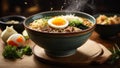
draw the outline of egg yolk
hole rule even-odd
[[[52,22],[54,25],[61,26],[65,24],[66,22],[64,19],[60,18],[55,18]]]
[[[14,41],[10,40],[9,39],[8,44],[9,44],[13,46],[18,46]]]
[[[16,41],[19,42],[23,42],[23,40],[22,36],[19,36]]]

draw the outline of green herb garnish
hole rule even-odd
[[[28,46],[23,47],[19,47],[8,45],[7,46],[6,45],[2,54],[4,58],[9,59],[13,59],[22,58],[23,55],[32,55],[32,51],[30,47]]]
[[[108,60],[108,63],[113,64],[119,60],[120,58],[120,49],[116,43],[114,48],[113,46],[113,50],[111,50],[112,54],[111,58]]]
[[[83,22],[78,19],[71,19],[69,22],[69,26],[79,27],[77,28],[83,29],[83,30],[88,28],[88,26],[84,25]]]
[[[27,46],[22,49],[24,54],[27,55],[32,55],[32,51],[30,47],[28,46]]]
[[[69,22],[69,26],[79,26],[77,25],[82,24],[82,22],[78,19],[71,19]]]

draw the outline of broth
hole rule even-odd
[[[45,17],[35,20],[31,23],[29,25],[30,28],[38,31],[52,33],[64,33],[75,32],[79,32],[88,28],[92,26],[93,25],[92,22],[85,18],[80,17],[72,15],[61,15],[61,16],[47,17]]]

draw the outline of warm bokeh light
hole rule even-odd
[[[119,0],[115,0],[113,3],[113,0],[56,0],[58,1],[54,0],[0,0],[0,8],[1,14],[0,12],[0,17],[10,15],[17,14],[27,16],[33,15],[33,14],[45,11],[61,10],[77,11],[81,11],[91,14],[93,14],[101,12],[114,12],[118,13],[120,11],[119,6]]]

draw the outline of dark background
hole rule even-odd
[[[90,14],[94,14],[103,12],[112,13],[120,13],[120,5],[119,0],[0,0],[0,17],[10,15],[22,15],[27,17],[28,16],[41,12],[53,10],[66,10],[69,6],[73,6],[72,7],[74,10],[75,11],[82,11]],[[76,6],[80,6],[78,4],[82,4],[82,2],[85,2],[82,7],[75,9],[73,8],[76,8]],[[80,9],[81,8],[83,9]]]

